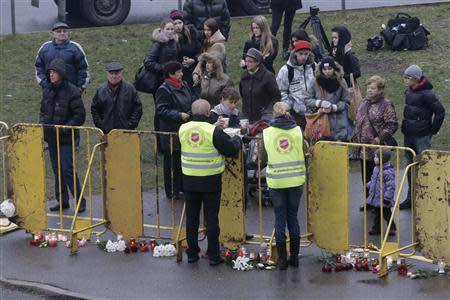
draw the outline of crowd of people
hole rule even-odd
[[[354,121],[349,117],[352,83],[351,77],[358,79],[361,75],[359,61],[352,49],[351,33],[347,27],[339,26],[333,28],[331,34],[331,50],[327,54],[319,47],[316,38],[302,30],[290,33],[295,10],[301,7],[301,1],[272,1],[273,18],[271,27],[264,16],[254,16],[249,25],[249,39],[244,43],[241,62],[242,74],[237,88],[227,74],[227,42],[231,27],[229,11],[224,0],[191,0],[185,2],[183,11],[173,10],[152,33],[152,44],[144,58],[143,67],[149,78],[155,107],[154,131],[178,133],[170,148],[170,135],[161,135],[158,139],[158,150],[164,154],[164,185],[167,198],[185,198],[187,216],[188,262],[197,262],[199,250],[197,236],[200,208],[203,202],[206,218],[209,256],[211,265],[222,263],[218,250],[218,215],[221,187],[220,175],[224,169],[223,156],[235,156],[242,144],[238,137],[231,138],[222,130],[228,127],[248,129],[248,124],[264,119],[270,121],[270,126],[263,131],[264,152],[267,162],[267,182],[276,217],[275,234],[282,269],[298,265],[299,229],[297,213],[305,176],[303,145],[303,132],[307,123],[305,115],[319,112],[328,116],[330,133],[325,140],[367,144],[392,145],[393,136],[399,127],[394,105],[384,94],[385,80],[376,74],[367,80],[367,94],[358,109]],[[43,90],[40,117],[41,124],[80,126],[84,124],[86,112],[81,98],[90,78],[86,56],[81,45],[69,39],[69,25],[57,22],[51,30],[52,40],[44,43],[38,52],[35,64],[37,80]],[[418,65],[412,65],[403,72],[406,88],[402,130],[405,146],[413,149],[417,154],[431,147],[431,137],[439,131],[445,116],[445,110],[432,91],[432,85]],[[123,65],[117,61],[106,65],[107,81],[98,88],[92,100],[91,111],[94,124],[106,134],[113,129],[137,129],[143,110],[136,87],[123,79]],[[81,193],[77,177],[74,191],[71,130],[60,129],[58,139],[54,128],[45,128],[45,136],[55,177],[56,199],[61,199],[62,209],[69,209],[68,188],[74,195]],[[378,181],[382,170],[384,194],[386,198],[384,217],[388,218],[392,204],[392,176],[389,166],[389,153],[367,150],[364,156],[360,149],[356,148],[352,156],[361,161],[363,181],[367,183],[368,205],[380,206]],[[286,62],[277,72],[274,68],[274,62],[279,52],[279,43],[276,37],[283,13],[285,14],[281,56]],[[287,259],[285,228],[289,228],[291,257]],[[400,208],[410,208],[411,191]],[[61,196],[59,187],[58,156],[61,161]],[[378,234],[379,215],[370,234]],[[84,198],[79,211],[85,211]],[[49,209],[55,211],[60,209],[59,204]],[[242,100],[242,112],[236,105]],[[80,138],[75,130],[75,143]],[[61,145],[57,154],[57,139]]]

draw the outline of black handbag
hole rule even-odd
[[[136,89],[137,90],[141,92],[148,93],[155,93],[158,88],[160,84],[160,80],[156,74],[150,71],[146,70],[145,66],[143,65],[136,71],[134,85]]]

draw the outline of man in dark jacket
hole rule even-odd
[[[47,75],[47,68],[52,61],[57,58],[62,59],[66,64],[66,79],[76,86],[81,90],[85,90],[89,81],[88,63],[83,49],[80,44],[74,42],[69,39],[69,25],[59,22],[53,25],[51,34],[52,40],[44,43],[38,51],[35,63],[36,78],[38,83],[44,88],[51,85]]]
[[[281,96],[274,74],[267,70],[262,63],[263,59],[262,53],[254,48],[248,50],[245,58],[246,70],[242,72],[239,88],[243,103],[242,107],[244,115],[248,117],[251,123],[255,122],[262,119],[264,115],[268,115],[271,120],[271,108],[274,103],[281,100]]]
[[[107,82],[101,85],[97,90],[92,101],[91,110],[92,116],[95,126],[101,129],[105,134],[114,129],[135,129],[138,125],[142,115],[142,105],[137,91],[134,86],[123,80],[123,66],[119,63],[111,63],[106,66],[107,74]]]
[[[228,157],[237,155],[241,146],[241,141],[239,137],[230,138],[220,127],[216,127],[208,122],[210,107],[209,103],[203,99],[198,99],[192,105],[193,120],[181,126],[179,132],[182,154],[182,166],[184,190],[186,202],[186,228],[188,247],[187,252],[189,264],[199,260],[198,234],[200,211],[203,204],[208,242],[207,253],[210,265],[217,265],[224,262],[220,255],[219,242],[219,222],[218,218],[221,195],[221,175],[224,170],[224,156]]]
[[[413,149],[417,155],[423,151],[430,148],[432,136],[438,133],[445,117],[445,110],[439,100],[432,91],[433,86],[429,80],[424,76],[420,67],[416,65],[411,65],[404,71],[404,80],[407,87],[405,94],[405,105],[403,113],[402,132],[404,135],[404,146]],[[409,209],[411,206],[411,189],[409,188],[406,200],[400,204],[400,209]],[[412,155],[406,151],[406,156],[408,164],[412,163],[413,159]],[[411,186],[411,182],[410,173],[408,173],[408,185]]]
[[[183,10],[183,16],[186,24],[192,24],[196,27],[199,32],[203,32],[203,22],[209,18],[214,18],[218,22],[220,30],[226,39],[228,39],[228,37],[231,25],[230,20],[230,15],[226,1],[227,0],[188,0],[184,3]]]
[[[289,57],[289,49],[290,39],[292,28],[292,24],[297,10],[302,8],[302,0],[272,0],[270,5],[272,10],[272,20],[271,31],[274,36],[276,36],[281,23],[282,18],[284,13],[284,21],[283,44],[282,42],[283,50],[283,57],[286,61]]]
[[[85,111],[81,97],[80,90],[66,79],[66,68],[63,59],[55,59],[49,64],[48,71],[48,81],[50,85],[44,88],[40,111],[40,123],[46,125],[54,125],[81,126],[85,120]],[[69,197],[67,188],[69,188],[74,198],[78,198],[80,194],[81,190],[79,181],[76,175],[76,191],[74,188],[74,179],[72,154],[74,145],[71,138],[76,140],[79,136],[78,130],[73,130],[69,128],[60,128],[58,131],[52,127],[48,126],[44,128],[44,138],[47,143],[51,162],[55,178],[55,192],[57,201],[61,201],[62,210],[69,209]],[[57,144],[58,140],[56,134],[59,130],[59,136],[60,160],[58,163],[58,157]],[[79,212],[85,211],[85,200],[83,197]],[[61,180],[61,195],[60,192],[59,183],[58,168],[60,168]],[[57,212],[60,208],[59,204],[49,209]],[[72,137],[72,131],[74,136]]]

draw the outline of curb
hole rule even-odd
[[[50,296],[60,296],[65,298],[63,299],[81,299],[98,300],[102,300],[106,298],[97,297],[79,293],[44,283],[30,281],[26,281],[14,279],[8,279],[0,277],[0,283],[8,287],[15,288],[22,290],[30,290],[34,292],[39,292],[47,294],[50,294]]]

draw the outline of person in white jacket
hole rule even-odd
[[[300,40],[295,43],[293,51],[290,55],[288,62],[279,70],[276,80],[281,94],[282,101],[287,103],[290,107],[297,124],[304,130],[306,123],[304,115],[306,111],[306,106],[305,101],[311,97],[315,79],[314,74],[315,65],[314,64],[314,56],[311,51],[311,44],[306,41]]]

